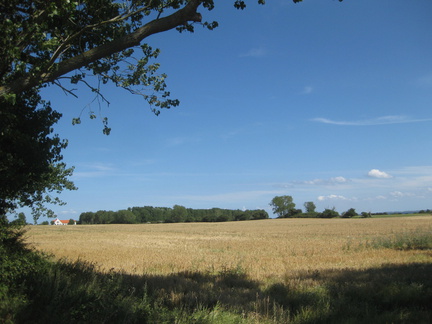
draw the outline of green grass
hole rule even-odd
[[[415,230],[411,231],[407,231],[396,233],[388,237],[375,238],[367,242],[366,245],[367,247],[378,248],[386,248],[400,250],[428,250],[432,249],[432,227],[427,228],[419,228]]]
[[[49,257],[28,249],[21,243],[17,232],[9,232],[2,236],[0,247],[0,323],[199,323],[363,323],[432,323],[432,263],[415,263],[403,265],[390,264],[374,268],[358,270],[353,269],[317,271],[312,270],[286,274],[284,278],[265,283],[251,280],[242,267],[227,268],[219,272],[202,272],[194,271],[161,275],[134,275],[115,272],[101,273],[95,265],[83,262],[54,261]]]

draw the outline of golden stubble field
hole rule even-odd
[[[217,223],[145,224],[131,225],[88,225],[66,226],[30,226],[27,235],[27,242],[33,245],[36,249],[51,253],[57,258],[65,258],[72,261],[78,259],[89,261],[98,265],[101,271],[120,270],[134,274],[166,274],[187,271],[217,272],[241,268],[251,279],[262,280],[279,279],[292,272],[331,269],[363,269],[391,263],[396,264],[404,264],[414,262],[432,262],[432,254],[427,251],[398,251],[390,249],[374,249],[359,247],[368,240],[420,228],[432,228],[432,216],[415,216],[413,217],[365,219],[275,219],[252,221]]]

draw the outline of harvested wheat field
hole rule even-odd
[[[380,266],[384,264],[430,263],[432,259],[431,250],[411,250],[403,251],[385,248],[373,249],[367,243],[380,238],[384,238],[403,232],[428,229],[432,229],[432,216],[413,216],[411,217],[364,219],[275,219],[252,221],[217,223],[139,224],[135,225],[88,225],[66,226],[31,226],[27,234],[27,242],[32,244],[36,249],[51,253],[57,258],[64,258],[72,261],[77,259],[89,261],[98,265],[102,271],[121,270],[133,274],[166,274],[187,271],[195,271],[213,273],[235,269],[240,269],[252,279],[264,281],[281,278],[289,273],[300,271],[335,269],[362,269]]]

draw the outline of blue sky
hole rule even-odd
[[[193,208],[265,209],[271,214],[269,203],[275,195],[291,195],[300,209],[305,201],[313,201],[319,210],[335,207],[340,213],[352,207],[359,211],[373,212],[432,208],[432,161],[431,140],[432,112],[432,2],[428,0],[405,1],[399,0],[363,1],[306,0],[298,5],[286,0],[274,0],[261,7],[253,1],[244,11],[235,10],[230,1],[216,1],[216,8],[211,12],[200,10],[205,20],[220,22],[214,32],[197,27],[194,35],[172,31],[147,38],[151,46],[161,48],[160,71],[168,74],[167,82],[173,98],[179,98],[181,105],[155,116],[141,98],[110,86],[103,89],[110,105],[101,104],[101,114],[108,117],[112,132],[110,136],[103,135],[101,121],[86,119],[87,107],[99,112],[99,106],[90,92],[82,88],[77,99],[51,86],[43,94],[64,116],[55,130],[70,141],[63,155],[67,165],[76,167],[73,179],[79,190],[61,194],[68,205],[53,208],[61,219],[78,218],[82,211],[117,210],[135,206],[172,206],[177,204]],[[72,126],[71,119],[78,116],[84,108],[82,125]]]

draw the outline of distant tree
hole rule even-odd
[[[68,224],[70,225],[74,225],[75,224],[75,220],[71,218],[72,219],[70,219]]]
[[[300,209],[296,209],[294,208],[290,210],[287,216],[288,217],[296,217],[302,214],[302,210]]]
[[[40,224],[43,225],[49,225],[49,222],[48,221],[44,221]]]
[[[339,213],[334,209],[336,208],[328,209],[328,208],[323,211],[323,212],[318,214],[318,217],[323,218],[331,218],[338,217],[339,215]]]
[[[289,217],[295,208],[295,204],[293,200],[292,196],[286,195],[284,196],[277,196],[273,198],[269,205],[271,206],[274,213],[278,215],[279,218]]]
[[[236,221],[241,221],[248,220],[250,219],[248,214],[245,211],[241,210],[235,210],[233,213],[233,220]]]
[[[17,216],[17,218],[11,222],[11,224],[20,225],[26,225],[27,223],[25,214],[22,212],[20,212]]]
[[[179,222],[184,222],[186,219],[188,215],[186,207],[179,205],[174,205],[172,210],[170,219],[167,219],[167,221],[176,223]]]
[[[95,213],[91,212],[84,212],[80,214],[79,221],[82,224],[94,224],[94,217]]]
[[[114,218],[113,223],[120,224],[132,224],[136,223],[136,217],[134,213],[132,211],[128,210],[120,210],[115,213],[114,214]]]
[[[225,222],[230,220],[229,217],[229,215],[225,214],[221,214],[223,215],[219,215],[216,219],[216,222]]]
[[[256,220],[261,219],[268,219],[269,217],[268,213],[264,210],[260,209],[258,210],[252,211],[252,219]]]
[[[344,212],[343,212],[341,216],[344,218],[350,218],[358,215],[358,214],[355,210],[354,208],[350,208],[350,209]]]
[[[307,201],[309,202],[305,202],[304,205],[306,213],[314,213],[316,208],[316,205],[311,201]]]
[[[369,212],[361,212],[361,216],[364,218],[366,218],[371,217],[371,213]]]

